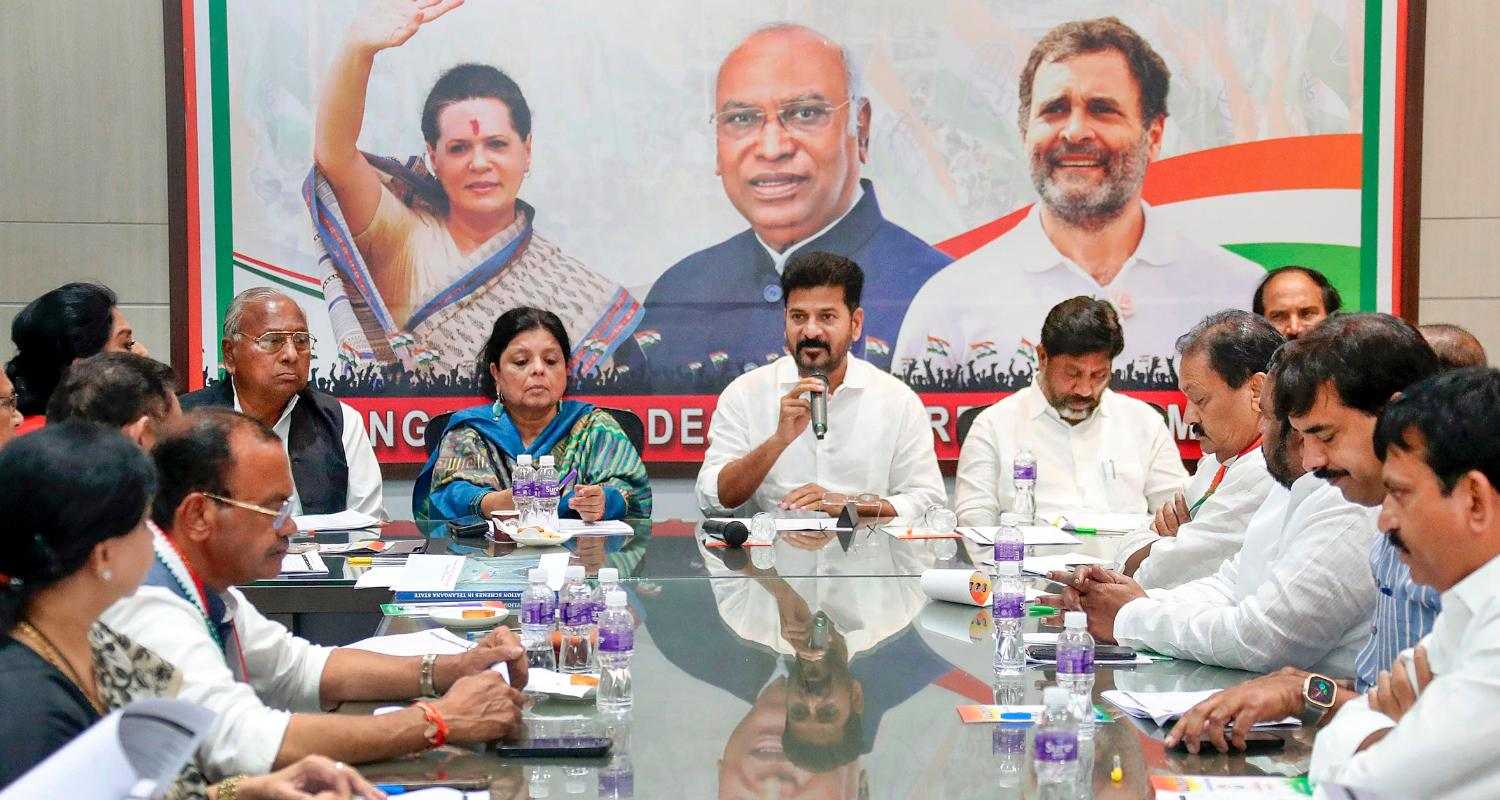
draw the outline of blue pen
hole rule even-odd
[[[569,469],[571,470],[559,481],[559,494],[564,493],[568,491],[579,477],[577,467],[575,466]]]
[[[375,788],[383,792],[388,795],[397,795],[406,793],[409,790],[404,786],[393,784],[375,784]]]

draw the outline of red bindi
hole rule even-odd
[[[473,135],[478,136],[480,132],[480,125],[477,118],[471,118],[470,123],[471,130]]]

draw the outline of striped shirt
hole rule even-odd
[[[1414,582],[1407,567],[1388,538],[1382,535],[1376,538],[1370,553],[1371,567],[1378,591],[1370,638],[1356,659],[1357,690],[1363,692],[1375,685],[1380,671],[1388,669],[1402,650],[1416,645],[1430,630],[1441,609],[1440,595],[1435,589]]]

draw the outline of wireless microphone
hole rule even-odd
[[[825,438],[827,430],[827,389],[829,382],[827,374],[821,370],[813,370],[811,376],[822,381],[824,387],[823,391],[810,393],[811,407],[811,425],[816,438],[820,440]]]
[[[728,548],[739,548],[749,539],[749,529],[743,522],[736,520],[719,521],[715,520],[705,520],[702,524],[702,528],[705,533],[725,543]]]

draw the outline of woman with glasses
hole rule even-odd
[[[96,423],[73,420],[52,426],[0,448],[0,513],[6,521],[6,539],[0,547],[0,709],[0,790],[112,711],[138,699],[176,695],[181,677],[171,665],[98,620],[102,611],[135,592],[153,563],[152,535],[144,515],[157,486],[156,472],[144,453],[117,431]],[[325,758],[309,757],[269,776],[232,778],[210,788],[195,765],[187,766],[168,797],[307,798],[317,798],[383,797],[354,771]]]
[[[521,307],[507,311],[496,320],[478,361],[480,390],[494,401],[454,413],[413,488],[413,506],[418,518],[449,519],[515,509],[510,477],[519,456],[553,456],[560,480],[576,474],[575,489],[564,485],[558,512],[588,521],[651,517],[651,489],[642,460],[627,435],[607,411],[577,400],[566,400],[568,335],[557,315],[539,308]]]
[[[112,290],[99,284],[77,282],[64,285],[42,295],[24,307],[12,323],[11,336],[17,352],[4,368],[16,396],[15,408],[23,415],[22,433],[42,426],[48,400],[67,367],[77,360],[104,351],[127,351],[147,356],[147,350],[136,340],[131,326],[119,309],[117,296]]]
[[[637,325],[641,306],[625,289],[584,266],[534,230],[536,211],[517,196],[531,165],[531,111],[517,83],[496,67],[462,63],[446,71],[426,95],[420,126],[427,145],[426,160],[371,157],[357,150],[373,63],[378,52],[403,45],[424,26],[461,4],[462,0],[391,0],[374,4],[355,18],[324,82],[315,126],[315,166],[305,193],[333,280],[324,283],[330,318],[341,349],[357,361],[397,364],[435,383],[465,379],[478,342],[473,337],[507,308],[528,304],[556,310],[578,348],[570,354],[578,375],[586,375],[604,362]]]
[[[0,372],[0,445],[4,444],[17,434],[24,419],[18,409],[18,397],[14,385],[8,376],[4,372]]]

